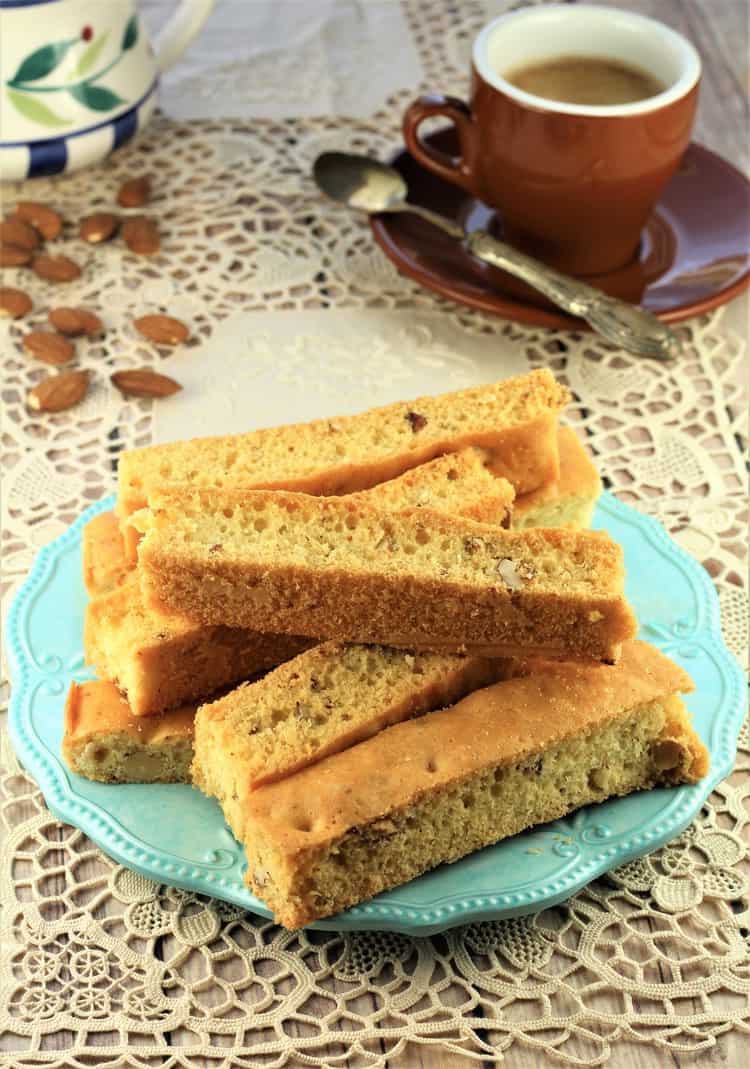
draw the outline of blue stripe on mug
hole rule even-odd
[[[113,150],[118,148],[130,139],[135,134],[138,124],[138,109],[134,108],[115,119],[113,123]]]
[[[67,141],[63,138],[34,142],[29,145],[30,156],[28,173],[28,177],[36,177],[53,175],[62,173],[66,168],[68,157]]]

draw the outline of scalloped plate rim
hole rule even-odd
[[[669,790],[670,799],[664,810],[632,834],[623,832],[617,845],[607,846],[576,858],[563,877],[549,877],[564,886],[523,892],[475,895],[455,893],[444,895],[421,907],[398,901],[399,887],[385,893],[388,901],[371,900],[332,918],[309,925],[319,930],[389,930],[427,937],[458,924],[523,915],[564,902],[593,879],[671,840],[689,825],[714,787],[732,770],[736,753],[736,739],[744,716],[741,701],[744,675],[721,639],[718,597],[706,570],[684,551],[656,520],[604,492],[597,507],[635,528],[653,544],[664,546],[690,572],[701,590],[702,628],[695,632],[723,669],[723,678],[731,677],[733,686],[725,695],[725,738],[719,738],[717,754],[712,749],[711,772],[700,783]],[[75,787],[59,757],[51,754],[23,717],[30,681],[19,624],[23,608],[44,582],[60,552],[79,539],[83,526],[94,516],[114,506],[114,494],[90,506],[65,532],[39,550],[29,574],[14,597],[6,619],[6,647],[14,685],[9,708],[10,735],[20,761],[37,781],[52,815],[80,829],[112,859],[153,881],[220,898],[271,919],[271,911],[248,892],[244,885],[215,877],[196,863],[186,863],[197,874],[180,877],[142,862],[131,854],[145,851],[112,813],[75,793]],[[151,851],[154,863],[159,858]]]

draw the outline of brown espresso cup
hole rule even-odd
[[[499,17],[483,29],[473,45],[471,103],[440,95],[422,96],[406,110],[402,128],[409,151],[426,169],[463,188],[498,212],[503,237],[520,249],[569,274],[604,275],[629,263],[637,253],[641,232],[658,197],[676,169],[689,140],[696,109],[701,67],[697,51],[681,36],[656,20],[624,11],[584,4],[543,4]],[[509,82],[503,75],[563,57],[601,58],[640,69],[655,77],[665,90],[632,103],[606,106],[567,103],[527,93]],[[451,119],[457,131],[460,155],[452,157],[419,138],[420,123],[437,115]]]

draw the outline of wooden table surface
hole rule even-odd
[[[692,41],[700,53],[704,67],[694,139],[726,158],[743,171],[747,171],[750,142],[748,135],[748,92],[750,85],[747,0],[595,0],[598,4],[625,9],[652,16],[668,24]],[[735,1069],[750,1063],[750,1040],[734,1031],[718,1038],[717,1045],[697,1058],[677,1057],[641,1044],[618,1043],[605,1069],[666,1069],[669,1065],[685,1069],[691,1065]],[[477,1063],[446,1052],[412,1045],[403,1055],[388,1062],[388,1069],[457,1069],[474,1065],[491,1066],[490,1062]],[[502,1063],[508,1069],[539,1069],[561,1063],[542,1059],[540,1053],[515,1045]],[[736,325],[741,318],[747,323],[747,299],[741,298],[735,304],[733,320]]]

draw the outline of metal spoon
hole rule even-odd
[[[523,280],[566,311],[585,320],[602,336],[629,352],[659,359],[670,359],[681,353],[681,344],[671,329],[652,314],[636,306],[609,296],[571,276],[560,273],[481,230],[469,234],[452,220],[421,206],[407,202],[408,188],[404,179],[396,170],[368,157],[330,151],[317,157],[313,169],[314,178],[320,190],[334,200],[367,213],[388,212],[410,212],[428,221],[460,241],[464,241],[470,252],[478,258]]]

